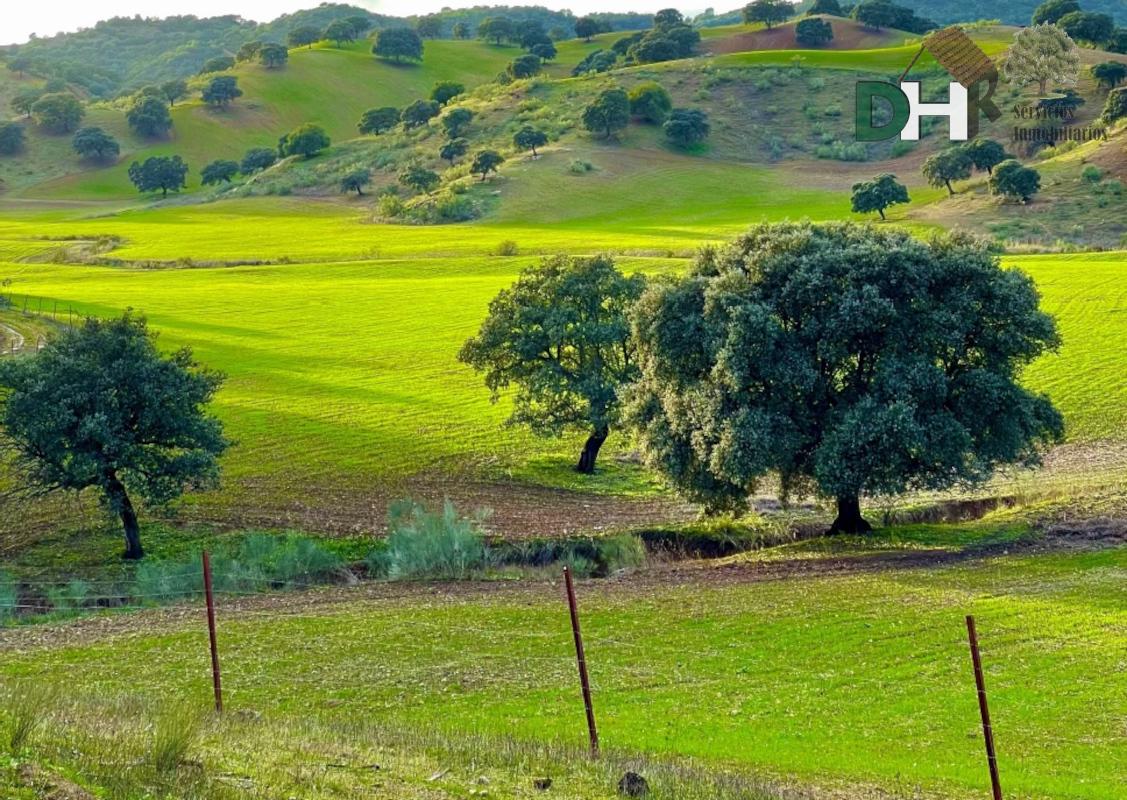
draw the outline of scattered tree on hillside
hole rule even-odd
[[[415,25],[415,30],[422,39],[436,39],[441,38],[442,32],[442,20],[440,16],[436,15],[430,15],[420,18]]]
[[[72,147],[80,158],[101,161],[112,159],[116,159],[120,152],[120,147],[117,141],[109,134],[101,128],[92,126],[82,128],[76,132],[72,142]]]
[[[354,27],[347,21],[343,19],[339,19],[333,21],[326,27],[321,35],[322,39],[334,42],[335,46],[339,48],[344,44],[354,42],[357,36],[357,33]]]
[[[691,56],[700,39],[700,32],[686,24],[680,13],[673,9],[665,9],[654,15],[654,27],[646,32],[632,35],[616,41],[612,47],[615,51],[624,53],[636,62],[643,63],[666,61]]]
[[[235,57],[237,62],[245,62],[253,60],[257,58],[264,43],[258,39],[253,41],[246,42],[241,45],[237,51]]]
[[[841,17],[847,15],[838,0],[815,0],[807,11],[807,15],[816,15],[821,14]]]
[[[400,172],[398,179],[401,184],[421,193],[428,193],[439,184],[441,179],[437,173],[418,164],[408,166]]]
[[[245,154],[240,165],[240,171],[245,175],[249,175],[259,171],[267,169],[275,163],[277,159],[277,152],[272,148],[261,147],[249,149]]]
[[[887,219],[884,212],[890,205],[910,202],[907,188],[897,180],[894,175],[885,173],[871,180],[857,183],[852,186],[851,210],[855,213],[870,213],[874,211],[878,212],[882,220]]]
[[[1121,119],[1127,118],[1127,87],[1112,90],[1108,95],[1101,117],[1104,122],[1110,124]]]
[[[1080,6],[1078,0],[1047,0],[1035,9],[1032,18],[1032,25],[1052,24],[1056,23],[1067,14],[1080,11]]]
[[[577,76],[592,72],[600,73],[605,72],[612,68],[617,60],[618,54],[612,50],[606,50],[600,49],[592,52],[585,57],[572,71],[572,76]]]
[[[1009,198],[1017,199],[1024,204],[1029,202],[1033,196],[1040,188],[1040,175],[1035,169],[1024,166],[1014,159],[1010,159],[1003,162],[996,167],[989,181],[991,192]]]
[[[1060,19],[1057,23],[1072,39],[1088,43],[1098,47],[1110,40],[1115,30],[1115,21],[1110,15],[1097,13],[1071,12]]]
[[[530,54],[544,61],[551,61],[555,59],[558,54],[557,47],[549,40],[536,43],[529,48]]]
[[[16,56],[7,60],[7,68],[10,72],[14,72],[21,79],[25,77],[32,67],[32,63],[31,59],[25,56]]]
[[[400,27],[381,30],[377,32],[375,43],[372,48],[372,52],[379,57],[389,58],[398,63],[403,59],[416,60],[423,60],[423,42],[417,33],[411,28]]]
[[[632,88],[628,94],[630,113],[634,116],[646,122],[653,124],[660,124],[664,122],[672,109],[672,101],[667,91],[659,84],[653,81],[643,81]]]
[[[66,92],[44,94],[31,106],[31,114],[37,125],[47,132],[57,134],[68,133],[75,130],[85,113],[81,103],[74,95]]]
[[[956,180],[964,180],[970,177],[973,164],[965,148],[953,146],[939,152],[929,157],[923,164],[922,172],[930,185],[937,187],[946,186],[951,196],[955,194],[951,181]]]
[[[322,127],[312,123],[306,123],[280,138],[279,149],[282,156],[302,155],[308,160],[330,146],[331,140]]]
[[[311,49],[312,45],[321,40],[321,32],[316,27],[310,26],[302,26],[290,31],[287,35],[287,44],[291,47],[296,48],[305,46]]]
[[[760,478],[777,474],[785,493],[813,491],[837,501],[834,533],[860,533],[871,529],[861,512],[860,498],[982,483],[1002,464],[1036,465],[1042,448],[1063,438],[1063,420],[1046,396],[1030,393],[1017,379],[1022,367],[1060,344],[1052,318],[1039,309],[1036,287],[1021,270],[1004,269],[987,244],[956,233],[922,242],[901,231],[854,223],[759,225],[722,250],[704,250],[687,276],[656,283],[639,299],[632,316],[641,377],[632,387],[628,418],[639,435],[644,461],[687,497],[713,513],[745,511]]]
[[[494,16],[483,19],[479,24],[477,30],[478,37],[488,41],[492,40],[496,45],[500,45],[503,41],[511,40],[515,34],[515,27],[512,21],[506,17]]]
[[[554,42],[562,41],[573,37],[564,26],[557,25],[550,28],[548,32],[550,39]]]
[[[218,72],[222,72],[233,68],[235,64],[235,57],[227,56],[217,56],[206,61],[200,69],[198,74],[201,75]]]
[[[471,38],[472,32],[469,25],[465,21],[460,21],[455,23],[452,30],[452,34],[455,39],[464,40]]]
[[[465,92],[465,85],[459,82],[447,80],[438,82],[433,87],[430,94],[430,99],[435,101],[442,105],[446,105],[449,101]]]
[[[165,135],[172,127],[172,120],[166,101],[152,96],[138,96],[133,102],[126,114],[127,123],[134,132],[143,137],[153,138]]]
[[[663,126],[663,131],[667,139],[676,146],[686,148],[703,142],[708,136],[710,132],[710,124],[706,113],[696,109],[673,109]]]
[[[370,182],[370,171],[366,168],[361,168],[349,173],[341,180],[341,191],[347,193],[352,191],[356,192],[358,196],[363,196],[363,187]]]
[[[537,157],[537,153],[536,148],[547,144],[548,140],[547,134],[530,126],[524,126],[514,134],[513,138],[514,146],[520,151],[531,150],[533,158]]]
[[[541,69],[541,63],[540,58],[535,55],[530,54],[526,54],[517,57],[510,62],[506,69],[507,74],[514,79],[522,79],[529,78],[537,74]]]
[[[1096,64],[1090,68],[1091,75],[1100,85],[1110,90],[1116,88],[1121,81],[1127,78],[1127,65],[1120,62],[1109,61],[1104,63]]]
[[[638,374],[628,314],[645,286],[642,276],[624,277],[608,255],[591,258],[556,256],[524,270],[516,282],[491,300],[488,315],[476,336],[465,343],[458,358],[482,374],[495,402],[508,387],[515,386],[514,409],[507,423],[526,425],[538,436],[558,436],[572,429],[588,434],[576,470],[592,475],[602,445],[621,419],[621,392]]]
[[[203,185],[210,185],[222,183],[230,183],[233,178],[238,174],[240,168],[238,163],[232,160],[215,160],[204,167],[201,172],[202,182]]]
[[[0,417],[5,435],[29,484],[39,491],[99,489],[106,508],[121,519],[126,542],[124,558],[138,559],[144,556],[133,497],[157,507],[178,498],[184,491],[213,487],[219,479],[218,457],[227,447],[219,421],[204,411],[224,379],[222,375],[199,367],[186,347],[166,356],[157,350],[144,318],[128,314],[115,320],[88,319],[79,328],[65,329],[34,357],[7,360],[0,365],[0,385],[8,390],[0,397]]]
[[[260,62],[268,69],[275,69],[284,66],[288,59],[288,51],[285,46],[275,43],[266,43],[261,46],[258,53]]]
[[[597,20],[589,16],[584,16],[576,20],[575,27],[576,36],[590,42],[593,36],[597,35],[600,31],[600,26]]]
[[[407,128],[420,127],[439,114],[441,107],[435,100],[416,100],[402,110],[401,119]]]
[[[1001,72],[1009,83],[1019,86],[1035,82],[1039,84],[1039,94],[1046,95],[1049,82],[1065,85],[1075,82],[1080,66],[1080,59],[1074,42],[1062,29],[1052,24],[1043,24],[1020,30],[1015,33],[1012,43],[1001,61]]]
[[[229,103],[243,94],[237,85],[237,77],[232,75],[225,75],[212,78],[202,90],[201,96],[204,101],[212,105],[225,108]]]
[[[821,47],[833,40],[833,31],[832,26],[828,21],[815,17],[809,17],[799,21],[795,27],[795,36],[797,44],[807,47]]]
[[[38,99],[42,96],[42,92],[36,89],[25,89],[16,93],[10,101],[10,106],[13,111],[30,119],[32,107]]]
[[[188,91],[188,87],[186,81],[179,79],[175,79],[164,82],[160,86],[160,95],[168,102],[170,107],[174,106],[176,101],[186,96]]]
[[[519,45],[524,49],[528,50],[536,44],[542,42],[550,40],[542,24],[538,21],[534,19],[523,20],[516,24],[514,34]]]
[[[582,120],[585,128],[589,131],[602,133],[603,138],[609,138],[615,131],[625,129],[629,123],[630,113],[630,107],[628,95],[623,89],[615,87],[602,90],[592,103],[588,105],[584,111]]]
[[[382,108],[371,109],[364,112],[358,124],[358,129],[361,134],[379,134],[395,126],[400,120],[400,111],[393,107],[380,107]]]
[[[912,9],[896,5],[888,0],[863,0],[850,11],[852,18],[872,29],[893,28],[919,34],[925,33],[937,27],[934,22],[918,17]]]
[[[681,12],[674,8],[668,8],[660,10],[654,14],[653,21],[654,28],[667,28],[679,25],[685,24],[686,21]]]
[[[442,119],[442,123],[446,136],[451,139],[460,137],[473,119],[475,114],[469,109],[461,107],[449,109]]]
[[[22,151],[26,142],[26,137],[23,125],[17,122],[6,122],[0,121],[0,155],[15,155]]]
[[[794,13],[794,7],[785,0],[755,0],[743,8],[742,15],[743,21],[748,24],[762,22],[768,30],[776,24],[785,21]]]
[[[1104,48],[1110,52],[1121,54],[1127,54],[1127,27],[1118,27]]]
[[[357,38],[363,36],[372,27],[373,23],[370,17],[359,15],[345,17],[345,22],[351,25]]]
[[[963,145],[963,149],[976,170],[986,170],[989,174],[993,174],[993,168],[1010,157],[1005,151],[1004,146],[996,141],[982,137],[978,137]]]
[[[497,152],[493,150],[484,150],[477,153],[474,158],[471,165],[471,174],[481,175],[480,179],[483,183],[490,172],[496,173],[498,168],[504,161],[503,157]]]
[[[464,138],[454,138],[443,143],[439,150],[439,157],[448,161],[453,166],[454,161],[468,152],[468,141]]]
[[[148,158],[142,163],[134,161],[128,169],[128,176],[139,192],[145,193],[160,190],[165,198],[169,191],[178,192],[181,188],[185,188],[188,165],[177,155],[167,157],[156,156]]]

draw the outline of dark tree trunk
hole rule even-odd
[[[954,191],[952,186],[950,180],[946,180],[945,182],[948,189],[949,193],[950,196],[954,196]]]
[[[112,506],[118,513],[123,525],[126,547],[123,558],[129,560],[137,560],[143,558],[144,552],[141,544],[139,524],[136,513],[124,485],[115,477],[111,477],[107,490]]]
[[[609,430],[604,428],[594,431],[587,439],[576,467],[577,471],[583,474],[593,474],[595,470],[596,462],[600,450],[609,435]]]
[[[883,209],[878,207],[878,211],[882,220],[886,220],[886,217]]]
[[[862,517],[858,497],[837,498],[837,517],[833,522],[829,534],[854,534],[870,532],[873,527]]]

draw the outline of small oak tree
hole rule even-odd
[[[98,489],[107,508],[121,519],[125,537],[127,559],[139,559],[144,555],[134,497],[159,506],[178,498],[184,491],[213,487],[219,480],[218,458],[228,446],[219,422],[204,410],[223,381],[221,374],[198,367],[187,348],[165,356],[158,351],[144,319],[128,313],[122,318],[104,321],[89,319],[82,326],[63,332],[32,358],[9,359],[0,364],[0,420],[8,447],[35,491]]]
[[[120,152],[120,147],[117,141],[109,134],[101,128],[92,126],[83,128],[76,132],[72,144],[74,150],[82,158],[97,161],[107,160],[111,158],[116,159]]]
[[[229,183],[239,173],[239,164],[232,160],[215,160],[204,167],[201,172],[202,183],[205,185],[210,185],[222,183]]]
[[[930,185],[937,187],[946,186],[951,196],[955,194],[951,181],[968,179],[971,175],[973,163],[965,148],[954,146],[946,149],[929,157],[923,164],[922,172]]]
[[[276,151],[272,148],[260,147],[250,149],[245,153],[240,166],[240,171],[245,175],[249,175],[268,168],[276,162],[277,158]]]
[[[621,390],[637,376],[628,313],[645,286],[642,276],[624,277],[609,256],[586,258],[558,256],[524,270],[515,283],[494,298],[478,335],[464,344],[458,358],[483,374],[495,402],[506,387],[515,386],[514,409],[508,424],[524,424],[541,436],[558,436],[568,430],[580,430],[589,434],[576,468],[584,474],[593,474],[600,449],[619,420]]]
[[[519,151],[531,150],[533,158],[537,156],[536,148],[547,144],[548,140],[547,134],[530,126],[525,126],[516,132],[513,139],[514,145]]]
[[[999,164],[995,169],[989,181],[991,192],[1007,198],[1017,199],[1022,203],[1028,203],[1040,188],[1040,174],[1033,168],[1024,166],[1014,159],[1010,159]]]
[[[328,148],[331,143],[330,138],[321,126],[311,123],[305,123],[282,137],[279,142],[279,152],[284,156],[301,155],[308,159],[313,157],[322,150]]]
[[[358,124],[358,129],[361,134],[379,134],[395,126],[400,120],[400,111],[394,107],[382,107],[365,111]]]
[[[31,114],[37,125],[49,133],[60,134],[74,131],[85,114],[81,102],[72,94],[68,92],[56,92],[42,95],[31,107]]]
[[[986,170],[989,174],[993,174],[993,168],[1010,157],[999,142],[981,137],[977,138],[963,145],[963,149],[976,170]]]
[[[178,155],[167,157],[156,156],[147,158],[143,163],[135,161],[128,167],[128,176],[139,192],[145,193],[160,190],[165,198],[169,191],[178,192],[181,188],[185,188],[188,166]]]
[[[663,130],[667,139],[678,147],[686,148],[704,141],[710,133],[710,126],[706,112],[695,109],[673,109],[663,126]]]
[[[605,88],[584,111],[582,119],[585,128],[589,131],[602,134],[603,138],[608,138],[616,131],[627,127],[630,117],[630,107],[628,95],[622,88]]]
[[[1015,33],[1012,45],[1006,52],[1001,63],[1001,72],[1009,83],[1019,86],[1031,83],[1038,83],[1040,95],[1046,95],[1049,82],[1067,85],[1075,82],[1080,66],[1080,59],[1074,42],[1061,28],[1053,24],[1042,24],[1019,30]]]
[[[886,219],[884,210],[893,204],[906,203],[910,201],[907,188],[897,180],[893,174],[883,174],[871,180],[854,184],[852,188],[852,211],[856,213],[870,213],[874,210],[878,212],[882,220]]]
[[[140,136],[153,138],[165,135],[172,127],[172,119],[165,101],[155,96],[137,96],[127,112],[126,119],[131,129]]]
[[[220,107],[226,107],[229,103],[243,94],[242,90],[238,88],[237,77],[228,75],[213,77],[202,90],[201,97],[207,103]]]
[[[628,94],[631,114],[651,124],[662,124],[672,110],[672,101],[667,91],[659,84],[653,81],[643,81],[630,90]]]
[[[480,175],[480,179],[483,183],[490,172],[496,173],[498,168],[504,159],[497,151],[491,150],[484,150],[479,152],[475,155],[471,165],[471,174],[475,174]]]
[[[370,171],[366,168],[360,168],[349,173],[341,180],[341,191],[346,192],[355,191],[358,196],[363,196],[363,187],[370,182]]]
[[[375,42],[372,48],[372,52],[379,57],[389,58],[398,63],[404,59],[421,61],[423,57],[423,43],[417,32],[409,27],[386,28],[377,32]]]
[[[445,141],[439,150],[439,157],[449,161],[452,167],[455,160],[468,152],[468,141],[464,138],[456,138]]]

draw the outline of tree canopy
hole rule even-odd
[[[415,30],[407,27],[386,28],[377,32],[375,42],[371,51],[378,56],[391,59],[397,63],[404,59],[420,61],[423,57],[423,44],[422,40]]]
[[[851,210],[856,213],[869,213],[877,210],[882,220],[886,218],[885,209],[894,204],[909,203],[910,199],[906,187],[898,181],[894,175],[886,173],[878,176],[872,180],[857,183],[852,186]]]
[[[436,83],[432,89],[430,95],[430,99],[437,102],[441,105],[445,105],[452,99],[464,93],[466,89],[463,83],[451,80],[444,80]]]
[[[955,194],[951,181],[964,180],[971,176],[973,163],[966,149],[960,146],[951,146],[931,156],[923,163],[922,172],[924,176],[932,186],[939,187],[945,186],[951,196]]]
[[[1056,23],[1074,40],[1086,42],[1097,47],[1102,45],[1110,40],[1115,31],[1115,23],[1113,18],[1107,14],[1077,11],[1066,14]]]
[[[120,146],[114,138],[100,127],[89,126],[78,130],[73,138],[72,147],[81,158],[102,161],[117,157],[120,152]]]
[[[1127,117],[1127,87],[1112,90],[1108,95],[1105,106],[1102,112],[1101,119],[1108,124]]]
[[[393,107],[380,107],[382,108],[371,109],[364,112],[358,124],[358,129],[361,134],[378,134],[395,126],[400,120],[400,110]]]
[[[233,68],[235,64],[235,57],[224,55],[212,58],[206,61],[200,69],[198,74],[202,75],[229,70]]]
[[[454,161],[468,152],[469,142],[464,138],[454,138],[446,141],[442,144],[439,150],[439,157],[448,161],[453,165]]]
[[[475,174],[480,175],[480,179],[483,183],[490,172],[496,172],[501,163],[505,160],[497,151],[487,149],[476,153],[471,165],[471,174]]]
[[[23,149],[26,143],[26,135],[24,130],[24,126],[17,122],[0,122],[0,155],[14,155],[20,153]]]
[[[259,61],[268,69],[275,69],[284,66],[288,59],[288,51],[285,46],[275,43],[264,43],[258,51]]]
[[[775,24],[787,20],[794,12],[794,6],[785,0],[755,0],[743,8],[742,15],[744,22],[749,24],[760,22],[764,24],[767,29],[771,29]]]
[[[249,149],[245,154],[240,165],[240,171],[245,175],[249,175],[262,170],[266,169],[274,164],[277,159],[277,153],[273,148],[263,147]]]
[[[301,26],[290,31],[287,35],[287,44],[291,47],[298,47],[305,46],[311,48],[313,44],[321,40],[322,37],[321,32],[317,27],[311,26]]]
[[[213,77],[201,91],[201,98],[209,104],[220,107],[226,107],[229,103],[243,94],[242,90],[238,88],[236,76],[227,75]]]
[[[338,19],[330,23],[321,34],[321,38],[331,41],[339,48],[341,45],[355,41],[357,36],[357,32],[354,26],[344,19]]]
[[[403,169],[399,174],[398,179],[401,184],[421,193],[429,192],[439,184],[441,179],[437,173],[419,164],[412,164]]]
[[[982,137],[978,137],[963,145],[963,149],[973,166],[977,170],[986,170],[989,174],[993,174],[993,168],[1009,157],[1005,150],[1003,145],[996,141]]]
[[[420,99],[410,104],[402,110],[401,119],[405,126],[411,128],[424,125],[431,119],[440,113],[441,107],[437,101]]]
[[[301,155],[308,159],[330,146],[331,141],[328,135],[321,126],[311,123],[305,123],[282,137],[279,142],[279,152],[285,156]]]
[[[1035,25],[1056,23],[1067,14],[1080,11],[1080,3],[1076,0],[1047,0],[1034,10],[1031,22]]]
[[[685,148],[701,143],[707,138],[710,132],[710,125],[706,112],[696,109],[673,109],[663,126],[663,131],[667,139],[676,146]]]
[[[591,258],[556,256],[524,270],[515,283],[495,296],[478,334],[464,344],[458,358],[483,374],[495,402],[507,387],[515,386],[514,409],[508,423],[526,425],[539,436],[556,436],[575,429],[589,435],[576,468],[586,474],[594,473],[598,452],[621,416],[620,390],[637,376],[628,313],[645,285],[641,276],[624,277],[608,255]]]
[[[363,195],[363,187],[369,183],[371,178],[370,171],[366,168],[359,168],[345,175],[341,182],[341,191],[346,192],[355,191],[359,197]]]
[[[994,170],[989,182],[991,192],[1009,198],[1018,200],[1022,203],[1028,203],[1040,188],[1040,175],[1037,170],[1023,165],[1012,158],[999,164]]]
[[[210,185],[222,183],[229,183],[239,173],[239,164],[232,160],[225,160],[222,159],[213,161],[205,166],[201,171],[202,184],[206,185]]]
[[[32,104],[30,111],[32,117],[41,128],[49,133],[60,134],[72,132],[77,128],[81,120],[86,114],[80,101],[70,92],[45,93]]]
[[[536,148],[547,144],[548,140],[547,134],[530,126],[524,126],[515,133],[513,139],[514,145],[519,151],[531,150],[533,157],[537,155]]]
[[[140,193],[161,190],[162,197],[166,197],[169,191],[177,192],[186,187],[187,165],[178,154],[168,157],[156,156],[147,158],[143,163],[134,161],[128,169],[128,177]]]
[[[122,318],[105,321],[90,319],[76,329],[64,330],[35,356],[0,362],[0,420],[7,445],[30,484],[42,491],[97,489],[108,509],[121,518],[126,541],[125,558],[142,558],[143,550],[133,498],[139,497],[151,505],[165,505],[186,491],[213,487],[219,478],[218,456],[228,447],[220,423],[205,410],[223,379],[221,374],[201,368],[186,348],[165,356],[158,351],[144,319],[128,313]]]
[[[820,47],[833,40],[833,29],[830,22],[816,17],[801,19],[795,26],[796,43],[805,47]]]
[[[1102,86],[1108,89],[1112,89],[1125,79],[1127,79],[1127,64],[1111,61],[1093,65],[1090,69],[1093,78]]]
[[[173,122],[167,104],[159,98],[152,96],[138,96],[133,102],[126,114],[127,121],[131,129],[137,134],[145,137],[152,138],[165,135],[172,127]]]
[[[464,132],[474,117],[474,112],[467,108],[461,107],[457,107],[448,110],[442,119],[443,128],[446,134],[450,138],[457,138]]]
[[[1001,62],[1001,72],[1008,82],[1020,86],[1030,83],[1038,83],[1040,95],[1047,94],[1049,81],[1066,85],[1075,82],[1080,66],[1080,59],[1074,42],[1061,28],[1053,24],[1041,24],[1017,31]]]
[[[654,81],[643,81],[633,87],[628,94],[631,114],[651,124],[662,124],[672,110],[672,101],[667,91],[661,85]]]
[[[602,90],[592,103],[588,105],[584,111],[582,119],[585,128],[589,131],[601,134],[604,138],[608,138],[616,131],[626,128],[629,122],[630,114],[630,105],[628,95],[623,89],[615,87]]]
[[[644,460],[684,495],[714,512],[744,510],[759,480],[770,473],[779,477],[785,494],[814,491],[837,502],[833,531],[855,533],[870,529],[860,511],[860,499],[984,482],[1001,464],[1037,464],[1041,448],[1062,438],[1063,419],[1048,399],[1021,386],[1020,369],[1060,344],[1053,319],[1040,309],[1034,282],[1020,270],[1003,269],[988,245],[962,234],[947,234],[922,242],[901,231],[856,224],[787,223],[755,227],[726,247],[702,251],[688,274],[651,285],[634,309],[633,324],[641,376],[632,390],[628,418],[638,432]]]
[[[165,82],[160,85],[160,93],[168,102],[170,106],[174,106],[176,101],[187,95],[188,89],[187,83],[182,79],[174,79]]]
[[[511,78],[518,79],[522,79],[529,78],[537,74],[541,69],[541,61],[538,56],[530,54],[524,54],[513,59],[507,66],[506,71]]]

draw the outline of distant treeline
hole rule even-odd
[[[1034,11],[1044,0],[996,0],[976,5],[963,0],[895,0],[896,4],[912,9],[919,15],[944,25],[957,22],[968,22],[977,17],[996,19],[1011,25],[1029,25]],[[1123,0],[1080,0],[1085,12],[1110,14],[1120,25],[1127,25],[1127,2]]]
[[[77,32],[32,38],[29,42],[0,49],[0,53],[6,60],[21,59],[25,72],[47,79],[61,79],[97,98],[110,98],[152,84],[196,74],[207,61],[218,56],[233,56],[242,44],[256,40],[285,43],[290,32],[305,27],[322,30],[335,20],[357,16],[369,19],[374,30],[401,25],[415,26],[421,17],[398,18],[377,14],[356,6],[326,2],[317,7],[283,15],[268,23],[256,23],[233,15],[203,18],[188,15],[159,19],[140,17],[116,17]],[[473,31],[486,16],[504,15],[516,21],[533,20],[541,23],[546,30],[559,29],[574,37],[575,15],[535,6],[479,6],[470,9],[449,9],[427,17],[437,20],[440,36],[451,37],[454,25],[462,21]],[[605,31],[649,28],[652,18],[650,14],[600,13],[591,15]]]

